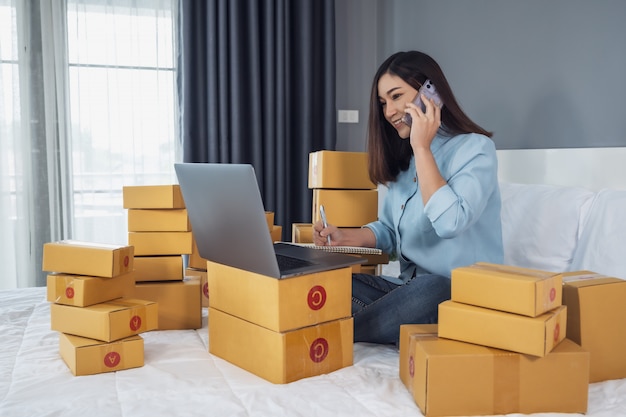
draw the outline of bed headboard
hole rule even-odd
[[[626,147],[606,147],[602,148],[574,148],[552,149],[504,150],[497,150],[499,165],[498,174],[501,182],[506,182],[530,184],[546,184],[568,186],[579,186],[593,191],[597,191],[604,188],[626,189]]]

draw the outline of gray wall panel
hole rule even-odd
[[[341,99],[351,103],[368,97],[357,90],[369,91],[372,74],[385,57],[398,50],[419,49],[432,55],[442,66],[461,104],[468,114],[486,128],[495,132],[494,139],[499,149],[564,148],[626,146],[626,119],[624,102],[626,88],[626,2],[615,0],[586,1],[582,0],[435,0],[427,1],[405,0],[377,0],[378,5],[360,10],[360,14],[369,13],[368,21],[376,20],[377,48],[356,51],[358,61],[377,62],[370,68],[360,68],[364,72],[362,88],[354,85],[341,93]],[[366,103],[359,122],[362,131],[351,125],[355,135],[339,135],[345,149],[364,150],[364,132],[368,109]],[[350,57],[355,48],[346,43],[337,52],[345,54],[348,67],[352,61]],[[349,9],[363,4],[357,1],[336,0]],[[346,72],[360,69],[346,67],[338,70],[338,85]],[[344,10],[343,18],[348,19],[361,17]],[[337,37],[347,37],[338,21]],[[350,42],[360,42],[353,31]]]

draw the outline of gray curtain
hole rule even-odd
[[[291,223],[311,221],[311,191],[307,187],[309,152],[336,147],[334,0],[181,0],[181,26],[179,77],[181,128],[185,162],[249,163],[254,165],[266,210],[275,212],[275,224],[283,226],[283,239],[291,240]]]

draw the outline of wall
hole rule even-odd
[[[379,63],[377,51],[379,43],[377,12],[379,0],[336,0],[335,6],[336,20],[336,64],[337,68],[336,83],[337,92],[336,96],[337,108],[342,109],[357,110],[359,114],[359,123],[337,123],[337,150],[352,151],[365,151],[365,143],[366,123],[369,106],[369,97],[371,81]]]
[[[389,55],[397,50],[418,49],[427,52],[440,63],[459,101],[468,114],[487,129],[494,131],[498,149],[578,148],[583,147],[626,147],[626,120],[623,101],[626,96],[626,27],[623,23],[626,12],[626,2],[618,0],[524,0],[429,0],[337,0],[336,9],[338,109],[359,109],[359,124],[337,123],[337,150],[364,151],[370,84],[377,66]]]

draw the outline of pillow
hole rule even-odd
[[[579,242],[570,269],[572,271],[587,270],[619,278],[626,279],[626,190],[614,190],[604,189],[598,193],[591,206],[583,224]]]
[[[547,185],[501,183],[502,211],[501,210],[505,264],[556,272],[568,271],[573,259],[579,234],[581,215],[586,213],[595,193],[583,188]]]

